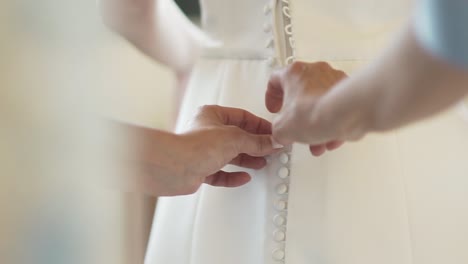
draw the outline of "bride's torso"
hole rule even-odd
[[[193,196],[160,199],[145,263],[204,264],[224,263],[268,264],[273,263],[302,264],[441,263],[442,259],[468,260],[468,256],[461,246],[452,245],[455,240],[468,243],[468,236],[456,235],[457,228],[446,224],[453,218],[468,222],[466,197],[462,187],[468,188],[468,180],[462,181],[463,171],[468,171],[468,166],[457,162],[468,147],[467,139],[468,127],[452,116],[408,131],[368,137],[359,143],[348,144],[336,151],[319,158],[312,158],[306,146],[296,146],[290,151],[270,157],[266,169],[250,172],[253,180],[244,187],[233,189],[222,189],[205,186]],[[205,104],[217,104],[243,108],[268,119],[274,118],[265,108],[263,101],[266,84],[271,73],[276,67],[287,64],[289,55],[298,60],[313,61],[322,60],[350,73],[365,64],[387,45],[392,36],[410,16],[410,1],[404,0],[201,0],[203,29],[214,41],[204,51],[193,72],[181,112],[178,129],[190,118],[195,108]],[[455,199],[444,201],[430,199],[439,194],[440,174],[444,174],[445,194]],[[446,160],[442,163],[431,150],[431,144],[444,152]],[[427,250],[450,243],[451,249]],[[437,215],[436,208],[445,208],[443,217]],[[441,239],[437,241],[424,238],[434,238],[435,230]],[[427,170],[425,164],[434,164],[433,168]],[[450,169],[450,174],[444,173],[444,169]]]
[[[354,60],[367,60],[371,58],[382,49],[389,39],[409,17],[411,2],[406,0],[386,1],[364,0],[241,0],[232,1],[208,0],[200,0],[202,9],[202,25],[204,30],[216,43],[212,48],[223,49],[225,54],[233,53],[254,54],[260,57],[266,57],[278,55],[277,49],[286,44],[288,40],[283,38],[286,24],[281,24],[286,15],[291,17],[291,28],[287,29],[292,32],[295,44],[295,58],[312,61],[319,60],[333,61]]]

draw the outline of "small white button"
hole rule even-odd
[[[284,241],[286,237],[286,233],[282,230],[275,230],[273,236],[275,241],[279,242]]]
[[[284,250],[280,249],[276,249],[278,250],[273,251],[272,255],[273,259],[279,261],[284,259],[285,255],[285,254]]]
[[[281,179],[285,179],[288,178],[289,174],[289,169],[286,167],[281,167],[278,171],[278,175]]]
[[[286,218],[282,215],[276,215],[275,217],[274,215],[273,222],[274,222],[276,226],[281,227],[279,226],[284,226],[286,223]]]
[[[270,48],[274,46],[274,40],[272,39],[268,39],[265,43],[265,47],[268,48]]]
[[[280,211],[282,211],[286,210],[287,206],[287,202],[283,200],[278,200],[275,204],[275,208]]]
[[[272,58],[268,58],[267,62],[270,67],[274,67],[275,66],[277,62],[276,59],[271,57]]]
[[[263,31],[266,33],[270,33],[272,29],[272,25],[269,23],[265,23],[263,27]]]
[[[283,153],[280,154],[279,159],[282,164],[286,165],[289,161],[289,156],[288,154],[283,152]]]
[[[285,184],[281,184],[276,187],[277,194],[281,194],[279,195],[287,193],[288,189],[288,186]]]
[[[273,7],[272,8],[272,3],[270,3],[264,6],[264,14],[267,15],[272,11]]]

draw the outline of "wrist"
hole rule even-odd
[[[187,172],[190,165],[186,149],[187,148],[186,143],[187,141],[185,136],[163,131],[158,131],[156,130],[151,133],[149,143],[143,147],[147,150],[143,158],[150,167],[150,176],[155,184],[159,196],[186,194],[188,174]]]
[[[168,132],[155,130],[151,140],[150,147],[148,150],[151,154],[146,158],[150,158],[153,163],[158,171],[162,174],[166,175],[169,177],[175,175],[181,175],[185,164],[182,154],[184,154],[184,150],[183,135],[180,135]]]
[[[315,111],[317,116],[320,116],[321,120],[320,124],[326,128],[326,132],[331,136],[330,140],[357,140],[369,132],[372,126],[373,115],[372,104],[368,99],[372,97],[358,89],[352,87],[360,87],[353,84],[352,79],[348,79],[340,83],[336,88],[335,88],[323,97],[318,103]]]

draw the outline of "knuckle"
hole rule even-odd
[[[302,72],[304,68],[305,64],[304,62],[298,61],[294,61],[293,63],[288,66],[287,72],[290,74],[296,74]]]
[[[199,106],[198,108],[198,112],[200,113],[212,111],[218,109],[216,108],[217,106],[215,105],[202,105],[204,106]]]
[[[329,63],[328,63],[324,61],[319,61],[314,64],[320,69],[323,70],[327,70],[332,69],[332,68]]]
[[[341,77],[345,77],[346,75],[346,73],[345,72],[341,70],[337,70],[337,74]]]
[[[204,105],[197,107],[197,112],[202,112],[206,109],[207,109],[208,106],[207,105]]]
[[[214,112],[220,110],[221,106],[217,105],[204,105],[199,107],[199,110],[203,112]]]
[[[201,106],[198,106],[195,112],[195,116],[197,117],[203,115],[203,112],[204,114],[207,110],[207,106],[205,105]]]
[[[268,149],[268,145],[271,145],[271,142],[267,142],[268,139],[264,137],[263,137],[259,139],[257,145],[257,149],[259,153],[263,153]]]
[[[243,146],[248,139],[247,133],[238,127],[233,126],[231,127],[227,127],[226,129],[226,133],[227,137],[225,141],[231,149],[235,150],[235,152],[239,152],[241,147]]]

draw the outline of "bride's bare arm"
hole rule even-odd
[[[429,52],[418,40],[412,27],[408,27],[398,42],[392,47],[378,60],[364,71],[344,82],[328,95],[324,97],[323,104],[329,111],[331,104],[352,107],[349,98],[356,98],[355,105],[369,106],[368,122],[370,131],[385,131],[397,128],[433,115],[449,107],[462,99],[468,92],[468,70],[453,65]],[[367,94],[360,99],[359,94]]]
[[[173,0],[100,0],[101,9],[104,21],[111,28],[120,34],[133,44],[139,49],[150,57],[174,70],[179,76],[187,74],[191,69],[194,62],[201,48],[207,39],[199,28],[192,23],[181,11]]]

